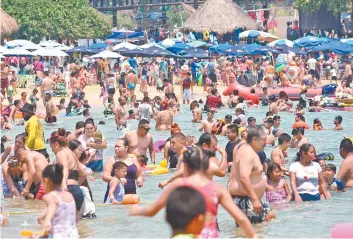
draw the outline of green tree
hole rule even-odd
[[[174,28],[174,26],[181,27],[185,21],[186,21],[189,16],[189,14],[188,13],[184,11],[180,11],[176,10],[172,9],[174,10],[167,11],[166,15],[167,13],[168,18],[167,22],[170,27],[170,28]]]
[[[2,7],[5,11],[16,19],[20,25],[20,30],[13,36],[20,38],[30,39],[36,41],[38,41],[44,37],[52,39],[63,38],[73,39],[86,38],[99,38],[104,36],[111,31],[111,27],[101,15],[97,14],[96,10],[90,7],[87,0],[2,0]]]
[[[296,6],[307,10],[311,10],[313,11],[319,9],[321,5],[326,5],[328,10],[332,10],[335,14],[339,14],[341,12],[351,12],[352,16],[353,14],[352,8],[353,6],[353,0],[296,0]]]

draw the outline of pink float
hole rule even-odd
[[[353,222],[349,222],[351,223],[338,224],[334,226],[331,230],[331,238],[353,238]]]

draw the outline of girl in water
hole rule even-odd
[[[272,163],[268,165],[267,174],[267,178],[266,195],[266,199],[269,203],[274,204],[283,204],[288,202],[291,201],[291,196],[290,192],[289,187],[283,176],[280,165],[276,163]]]
[[[165,207],[169,196],[175,189],[181,186],[188,186],[196,189],[206,198],[207,210],[205,224],[200,236],[203,238],[219,238],[219,233],[216,220],[218,207],[220,203],[235,220],[245,233],[247,237],[251,238],[256,237],[255,233],[248,218],[243,213],[233,202],[231,197],[227,189],[211,180],[206,177],[205,172],[208,168],[209,164],[209,158],[203,150],[197,147],[192,147],[183,153],[184,171],[185,178],[176,178],[162,193],[159,199],[151,205],[147,207],[143,207],[135,206],[130,209],[130,215],[137,216],[147,216],[151,217],[155,215],[164,207]]]
[[[43,180],[42,180],[46,194],[43,198],[46,207],[38,218],[38,222],[43,226],[43,230],[47,233],[49,233],[51,238],[79,238],[78,231],[76,225],[76,210],[74,198],[72,197],[71,193],[64,191],[61,187],[63,179],[63,173],[64,167],[60,164],[52,164],[54,165],[49,165],[43,170],[42,175]]]

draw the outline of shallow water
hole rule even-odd
[[[254,226],[259,237],[330,237],[330,230],[335,224],[352,221],[353,207],[353,195],[352,190],[344,193],[334,193],[332,199],[317,202],[297,204],[292,203],[287,206],[275,209],[278,218],[272,222]],[[133,217],[128,217],[128,208],[124,206],[100,206],[96,208],[97,219],[81,221],[79,227],[81,237],[106,238],[118,237],[123,238],[134,237],[155,238],[170,237],[170,230],[164,219],[164,210],[153,218]],[[311,127],[314,118],[319,117],[325,128],[333,128],[333,117],[339,114],[343,116],[344,132],[336,132],[329,130],[317,132],[310,130],[306,132],[310,142],[314,144],[318,153],[325,152],[332,152],[335,156],[334,164],[338,167],[342,160],[338,152],[338,146],[344,135],[353,136],[352,131],[353,127],[348,120],[352,114],[347,112],[324,112],[322,113],[306,113],[305,117]],[[10,215],[10,226],[1,228],[2,237],[19,237],[19,230],[41,230],[37,224],[36,219],[39,213]],[[104,152],[104,160],[113,155],[113,146],[116,139],[122,136],[122,131],[116,131],[114,119],[104,119],[100,110],[96,109],[92,114],[96,122],[103,119],[107,124],[98,126],[99,130],[103,133],[108,142],[108,147]],[[161,191],[157,186],[160,181],[169,178],[170,174],[155,176],[148,176],[144,186],[137,191],[143,202],[149,203],[153,201],[160,195]],[[39,202],[3,199],[2,204],[4,213],[37,210],[44,206]],[[233,219],[220,207],[218,219],[222,237],[240,237],[244,234],[235,226]],[[191,113],[187,106],[182,106],[182,113],[174,118],[174,122],[179,123],[184,134],[198,137],[202,134],[198,130],[199,125],[190,123],[191,119]],[[107,183],[102,182],[100,174],[93,174],[89,179],[95,203],[102,204]],[[70,130],[74,129],[75,122],[84,119],[81,117],[59,117],[59,122],[54,125],[44,125],[46,138],[48,138],[51,132],[60,126]],[[280,113],[282,120],[280,128],[291,135],[291,126],[294,121],[293,113]],[[259,123],[264,118],[267,108],[250,109],[248,115],[256,118]],[[170,136],[170,132],[157,132],[152,130],[154,141],[163,140]],[[215,118],[224,118],[225,114],[230,114],[234,111],[224,107],[216,114]],[[13,143],[16,134],[24,130],[24,126],[17,126],[11,133]],[[295,153],[295,149],[290,149],[287,164],[289,166]],[[227,142],[227,138],[219,136],[219,144],[224,147]],[[217,182],[226,185],[226,178],[216,178]],[[137,122],[130,122],[129,129],[136,129]],[[162,160],[162,153],[157,153],[157,163]],[[266,147],[266,152],[269,157],[272,147]],[[52,159],[54,158],[48,144],[49,153]]]

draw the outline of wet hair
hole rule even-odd
[[[14,105],[17,106],[20,102],[20,100],[14,100]]]
[[[80,145],[82,145],[80,141],[76,139],[74,139],[70,141],[68,145],[69,149],[73,151],[77,149]]]
[[[255,94],[255,89],[253,88],[251,88],[250,92],[251,94]]]
[[[149,121],[145,119],[141,119],[138,124],[138,126],[142,126],[143,125],[151,123]]]
[[[217,91],[217,89],[216,88],[212,88],[211,90],[211,94],[214,95],[216,95]]]
[[[280,91],[279,94],[279,98],[283,99],[284,98],[288,98],[288,96],[286,92],[284,91]]]
[[[303,129],[305,128],[297,128],[297,134],[305,135],[304,134],[305,130]]]
[[[84,127],[85,127],[89,124],[93,124],[91,125],[95,126],[94,120],[91,118],[89,118],[85,120]]]
[[[42,177],[45,178],[49,179],[54,185],[61,185],[63,178],[63,167],[62,165],[57,163],[58,164],[53,164],[47,165],[44,169],[42,173]]]
[[[45,96],[47,96],[50,100],[51,98],[51,94],[50,93],[46,93]]]
[[[295,136],[298,134],[297,128],[294,128],[292,131],[292,135]]]
[[[127,164],[121,161],[118,161],[114,163],[113,166],[111,174],[111,176],[114,176],[115,174],[115,170],[119,170],[125,167],[127,168],[128,166]]]
[[[281,118],[279,115],[275,115],[273,118],[274,121],[278,119],[282,119]]]
[[[22,92],[21,95],[22,98],[24,95],[28,95],[27,94],[26,92]]]
[[[124,138],[120,138],[116,141],[118,142],[119,141],[123,141],[125,147],[129,146],[128,145],[128,141]]]
[[[307,144],[303,144],[300,148],[298,153],[297,154],[297,161],[300,161],[301,156],[305,153],[308,153],[311,147],[313,147],[315,150],[315,148],[312,144],[306,143]]]
[[[327,164],[325,168],[326,168],[334,172],[335,175],[337,170],[335,165],[333,164]]]
[[[238,95],[239,93],[239,91],[238,90],[234,90],[233,93],[234,95]]]
[[[56,131],[55,131],[51,134],[50,141],[51,144],[57,143],[62,147],[66,147],[68,144],[66,137],[67,137],[65,129],[61,128],[60,128]]]
[[[231,131],[231,132],[236,134],[237,136],[239,132],[238,126],[235,124],[231,124],[227,126],[227,129]]]
[[[205,172],[208,168],[209,164],[209,154],[205,152],[204,154],[201,152],[204,152],[200,147],[190,147],[190,148],[184,151],[183,154],[183,162],[189,167],[191,171],[201,171]]]
[[[236,111],[237,112],[241,114],[245,114],[244,110],[240,108],[237,108]]]
[[[248,124],[250,122],[256,121],[256,118],[252,117],[249,117],[247,120]]]
[[[144,97],[143,100],[143,102],[149,103],[150,102],[150,98],[148,97]]]
[[[186,136],[184,134],[180,133],[176,133],[170,138],[176,139],[181,141],[185,141],[186,140]]]
[[[313,122],[313,124],[316,124],[320,122],[321,121],[317,118],[315,118]]]
[[[250,127],[248,131],[247,142],[247,143],[251,143],[251,142],[254,137],[258,138],[262,135],[265,134],[264,126],[262,125],[258,125],[254,127]]]
[[[225,121],[230,122],[232,121],[232,116],[230,115],[226,115],[225,117]]]
[[[269,110],[266,114],[266,117],[273,116],[273,113],[270,111]]]
[[[83,109],[83,116],[89,116],[90,114],[89,109],[85,109],[84,111]]]
[[[267,90],[268,88],[267,87],[263,87],[263,91]]]
[[[339,123],[340,124],[341,124],[343,120],[342,116],[339,115],[335,117],[335,121],[336,119]]]
[[[305,122],[305,117],[301,114],[299,113],[295,115],[301,120]]]
[[[286,133],[282,133],[278,138],[278,144],[281,145],[285,142],[290,142],[291,140],[291,136]]]
[[[203,144],[205,144],[209,146],[211,145],[211,141],[214,136],[212,134],[208,133],[203,133],[200,137],[197,143],[198,146],[202,147]]]
[[[342,140],[340,144],[340,149],[341,149],[348,153],[353,152],[353,144],[351,140],[346,138]]]
[[[276,100],[276,96],[274,95],[270,95],[269,98],[270,103],[271,102],[275,102]]]
[[[78,129],[86,127],[85,126],[85,122],[81,121],[80,121],[76,123],[75,129],[77,130]]]
[[[240,118],[236,118],[233,122],[233,124],[238,125],[239,125],[243,122],[242,121]]]
[[[239,103],[243,103],[244,102],[244,98],[243,97],[239,97],[238,99]]]
[[[166,220],[171,227],[173,231],[185,231],[185,229],[190,223],[194,219],[198,216],[205,214],[206,210],[206,202],[204,196],[197,190],[191,187],[186,186],[182,186],[177,188],[170,194],[166,204]]]
[[[277,169],[281,171],[281,166],[279,164],[275,163],[272,163],[272,162],[268,164],[268,166],[266,174],[268,179],[271,180],[271,174]]]

